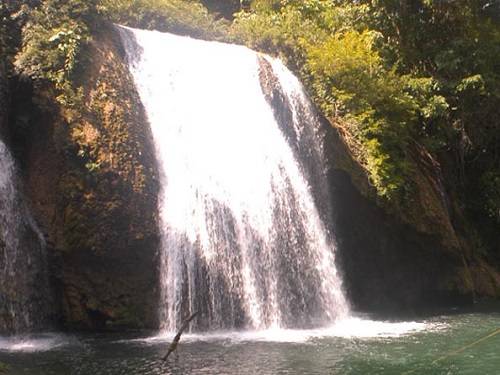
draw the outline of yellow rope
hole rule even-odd
[[[450,352],[438,358],[431,362],[431,364],[435,364],[445,359],[458,354],[484,341],[496,335],[500,334],[500,328],[479,339],[459,349]],[[418,368],[402,373],[402,375],[405,375],[414,373],[420,368]]]

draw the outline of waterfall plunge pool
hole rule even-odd
[[[68,335],[52,334],[16,339],[0,339],[0,361],[9,366],[8,374],[17,375],[98,375],[199,374],[373,374],[498,374],[500,367],[500,335],[493,336],[469,347],[500,327],[500,313],[482,312],[455,312],[449,315],[442,315],[410,322],[387,322],[371,320],[362,317],[350,318],[324,329],[306,330],[272,330],[249,332],[227,332],[183,335],[178,350],[178,356],[173,355],[166,364],[161,359],[173,335],[151,336],[144,332],[124,334],[92,334]]]

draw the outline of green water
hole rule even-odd
[[[438,316],[414,322],[384,323],[362,319],[355,319],[328,330],[302,331],[281,331],[257,333],[229,333],[206,335],[187,335],[182,338],[178,354],[165,363],[160,360],[168,344],[168,337],[153,337],[143,332],[126,335],[45,335],[24,340],[0,339],[0,361],[10,365],[9,374],[97,375],[140,374],[359,374],[493,374],[500,374],[500,333],[456,353],[461,349],[481,339],[500,328],[500,313],[489,311]]]

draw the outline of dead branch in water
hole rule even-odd
[[[178,332],[170,345],[166,354],[162,359],[165,361],[167,360],[170,354],[176,350],[182,334],[184,330],[188,327],[190,323],[198,313],[197,311],[190,316],[186,319],[184,321]]]

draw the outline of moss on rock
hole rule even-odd
[[[35,93],[38,122],[25,141],[26,154],[25,171],[29,194],[33,201],[37,219],[47,233],[54,263],[61,267],[53,273],[60,298],[63,321],[67,326],[88,329],[105,329],[111,327],[154,327],[156,323],[156,252],[159,240],[156,207],[158,183],[153,145],[142,106],[125,62],[118,34],[112,25],[105,25],[90,44],[87,67],[78,79],[84,91],[80,108],[63,108],[56,102],[54,91],[47,87],[37,88]]]

